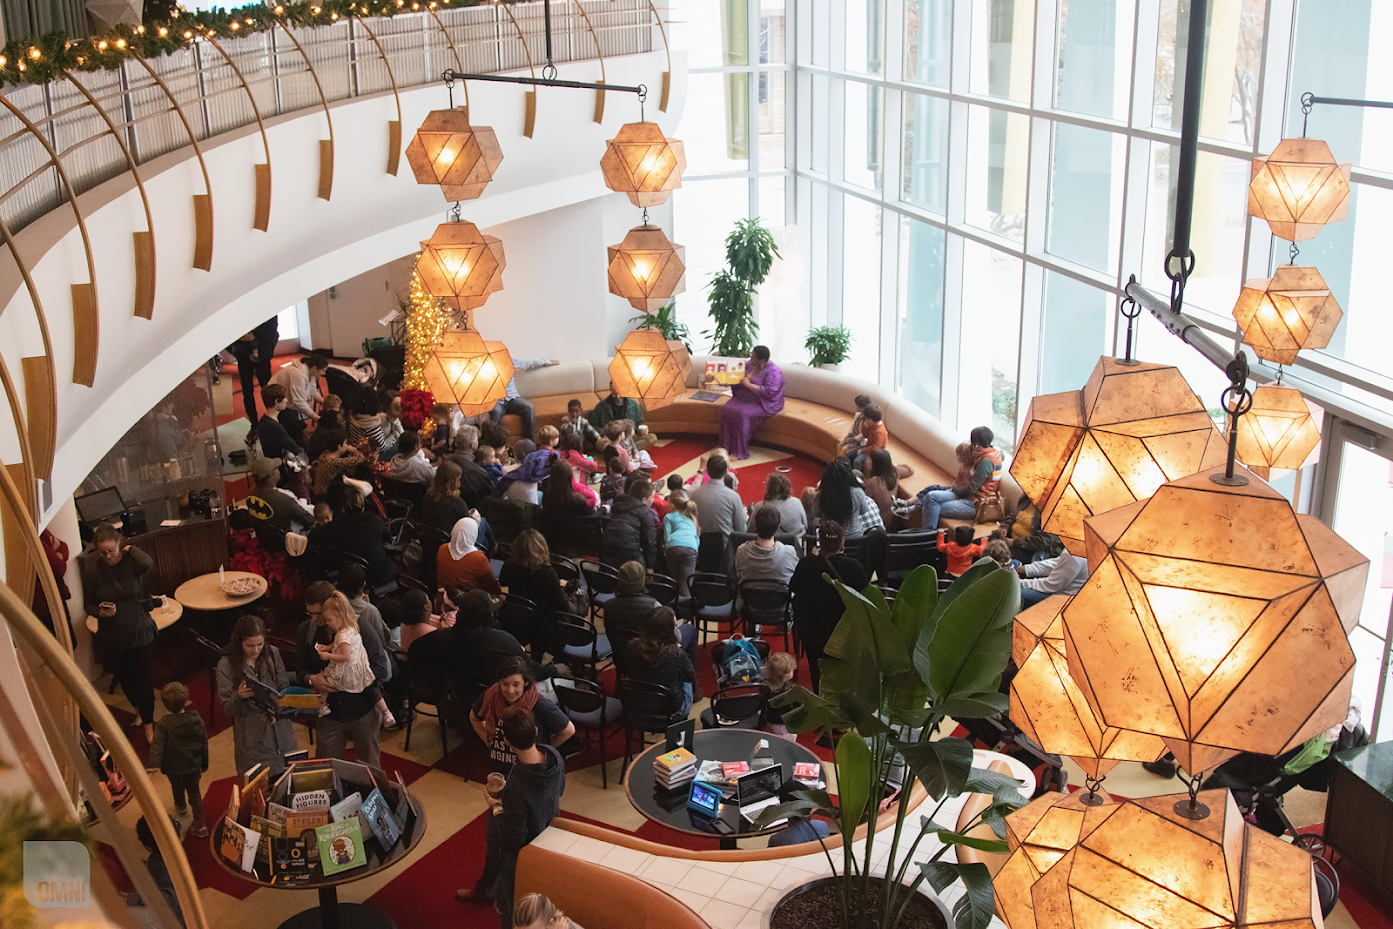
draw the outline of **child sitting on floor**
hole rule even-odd
[[[970,526],[959,526],[954,529],[954,541],[945,543],[946,529],[939,529],[936,544],[939,551],[947,555],[947,576],[954,577],[962,575],[970,568],[974,560],[986,550],[986,539],[974,543],[974,529]]]
[[[604,438],[608,443],[607,448],[613,448],[622,460],[625,474],[634,470],[633,460],[623,442],[624,431],[623,420],[614,420],[606,426]]]
[[[325,681],[333,685],[331,689],[340,692],[363,693],[372,690],[377,696],[376,707],[382,726],[390,728],[396,725],[395,719],[379,692],[358,627],[357,615],[345,595],[336,591],[321,607],[326,626],[334,633],[333,645],[315,644],[316,651],[321,658],[328,661],[324,674]],[[321,709],[321,715],[328,715],[327,705]]]
[[[622,458],[614,446],[610,446],[605,449],[606,467],[606,473],[600,484],[599,496],[602,504],[611,504],[616,497],[624,493],[626,484],[625,470]]]
[[[619,440],[619,444],[628,455],[634,468],[650,470],[654,469],[654,463],[647,450],[640,450],[636,443],[636,426],[633,420],[624,419],[617,421],[622,427],[623,431]]]
[[[707,471],[707,463],[711,457],[720,457],[728,462],[730,461],[729,452],[723,447],[717,447],[709,455],[703,456],[699,460],[698,472],[685,482],[688,489],[703,486],[711,481]],[[731,489],[738,489],[739,482],[732,469],[728,469],[722,481]]]

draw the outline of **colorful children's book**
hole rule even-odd
[[[313,868],[309,851],[309,846],[313,845],[317,856],[317,839],[309,841],[303,836],[271,839],[271,878],[273,884],[291,885],[308,883],[313,878]]]
[[[320,827],[316,830],[321,868],[325,877],[368,864],[358,817],[354,816],[342,822],[331,823]]]
[[[245,872],[252,872],[255,864],[260,835],[252,829],[242,826],[230,818],[225,818],[219,850],[220,854],[229,863]]]
[[[266,818],[279,824],[284,825],[287,816],[294,812],[291,808],[282,805],[278,803],[270,802],[267,807]]]
[[[299,792],[294,795],[291,806],[294,811],[299,812],[314,810],[328,810],[331,805],[330,794],[328,790],[313,790],[311,791]]]
[[[260,835],[256,856],[256,864],[269,866],[271,860],[271,839],[284,837],[284,830],[282,825],[260,816],[252,816],[250,827]]]
[[[292,794],[314,791],[328,791],[334,789],[334,770],[331,760],[316,763],[296,765],[292,768],[290,790]]]
[[[244,777],[244,785],[241,790],[241,810],[249,819],[264,817],[267,809],[269,786],[269,769],[259,764],[248,771]]]
[[[385,853],[389,852],[400,837],[401,830],[392,812],[388,807],[380,789],[374,789],[362,803],[360,814],[367,821],[369,828]]]
[[[296,716],[318,714],[320,699],[317,694],[284,693],[261,681],[251,674],[245,674],[245,681],[252,692],[251,701],[274,719],[292,718]]]

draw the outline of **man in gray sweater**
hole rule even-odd
[[[757,538],[740,545],[735,554],[734,574],[737,584],[753,581],[767,581],[786,585],[790,580],[798,564],[799,556],[792,546],[774,540],[780,524],[780,513],[771,507],[763,507],[755,511],[753,521]]]

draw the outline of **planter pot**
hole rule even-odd
[[[818,366],[820,369],[835,372],[839,371],[840,367],[839,362],[835,364],[823,364]]]
[[[811,894],[827,894],[827,908],[834,913],[838,913],[840,905],[837,895],[837,885],[842,879],[838,877],[824,876],[788,888],[784,895],[763,914],[762,925],[763,929],[772,929],[776,926],[775,917],[784,907],[796,899]],[[917,896],[931,906],[941,918],[944,929],[956,929],[950,909],[928,887],[922,884],[916,892]],[[872,873],[872,879],[883,881],[883,874]],[[838,918],[836,924],[841,924]]]

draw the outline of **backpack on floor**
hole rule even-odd
[[[722,686],[744,683],[757,683],[762,679],[761,662],[758,650],[752,642],[742,637],[736,637],[725,641],[725,649],[721,665],[722,679]]]

